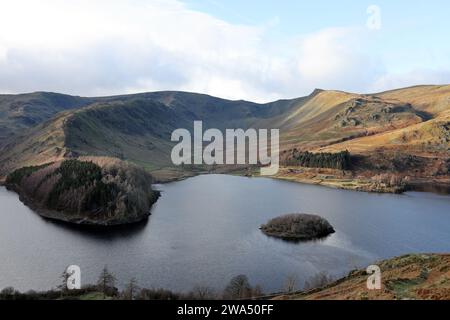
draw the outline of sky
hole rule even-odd
[[[339,1],[263,0],[107,0],[0,0],[0,93],[17,93],[39,91],[49,91],[86,96],[97,96],[165,90],[179,90],[203,93],[230,99],[242,99],[263,102],[308,95],[316,88],[368,93],[421,84],[450,84],[450,18],[450,2],[445,0],[414,1],[396,0],[343,0]]]

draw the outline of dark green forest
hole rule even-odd
[[[307,151],[303,152],[293,148],[287,156],[285,156],[284,164],[291,166],[298,166],[314,168],[327,168],[334,169],[347,170],[351,168],[352,162],[352,158],[349,152],[345,151],[337,153],[312,153]]]
[[[47,200],[48,207],[52,209],[59,209],[60,197],[66,192],[73,190],[78,190],[83,187],[90,186],[92,190],[84,197],[79,211],[88,211],[106,206],[109,202],[113,202],[119,192],[118,187],[112,183],[104,183],[102,180],[102,171],[100,167],[92,162],[84,162],[76,160],[67,160],[62,162],[60,167],[54,171],[53,175],[60,175],[60,177],[50,193]]]

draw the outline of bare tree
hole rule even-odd
[[[224,291],[224,297],[230,299],[242,299],[251,297],[252,293],[252,289],[248,280],[247,276],[243,275],[238,275],[230,280],[229,284],[227,286]]]
[[[284,288],[287,293],[291,293],[295,291],[298,280],[298,277],[294,274],[289,274],[286,279],[285,286]]]
[[[61,282],[57,287],[61,292],[61,296],[62,296],[68,291],[68,287],[67,286],[70,275],[67,271],[67,269],[60,275]]]
[[[260,297],[264,295],[264,293],[261,286],[259,285],[257,285],[253,287],[252,292],[252,297]]]
[[[193,294],[195,299],[206,300],[211,299],[214,297],[214,293],[212,289],[210,287],[198,285],[193,288]]]
[[[325,272],[320,272],[309,278],[309,280],[305,281],[304,290],[309,290],[318,288],[322,288],[331,283],[334,281],[333,277],[329,275]]]
[[[99,289],[103,294],[103,298],[105,299],[107,294],[112,292],[115,288],[115,283],[116,279],[114,275],[110,273],[106,265],[105,266],[102,271],[97,282],[97,285]]]
[[[14,296],[15,295],[19,293],[19,292],[12,287],[6,287],[0,291],[0,299],[3,300],[8,299],[12,299]]]
[[[125,300],[133,300],[135,297],[137,293],[139,288],[137,284],[137,280],[133,277],[129,282],[125,290],[123,291],[122,296]]]

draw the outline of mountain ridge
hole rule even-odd
[[[0,121],[1,175],[23,166],[36,165],[69,157],[86,156],[108,156],[132,161],[151,171],[165,170],[180,171],[170,163],[170,151],[173,144],[170,140],[170,133],[177,128],[192,129],[193,120],[202,120],[205,128],[280,128],[281,150],[297,149],[315,152],[337,152],[348,150],[353,153],[368,156],[394,150],[400,145],[399,152],[415,156],[436,156],[445,160],[449,157],[450,85],[436,86],[415,86],[373,94],[359,94],[333,90],[316,89],[310,95],[293,99],[284,99],[262,104],[241,100],[227,100],[204,94],[175,91],[162,91],[104,97],[81,97],[42,92],[18,95],[0,95]]]

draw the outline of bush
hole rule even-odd
[[[373,176],[371,179],[374,182],[379,186],[394,187],[404,187],[410,180],[410,178],[406,176],[406,177],[399,175],[393,174],[384,173]]]
[[[183,299],[183,295],[169,290],[163,289],[142,289],[138,294],[136,298],[138,300],[178,300]]]

